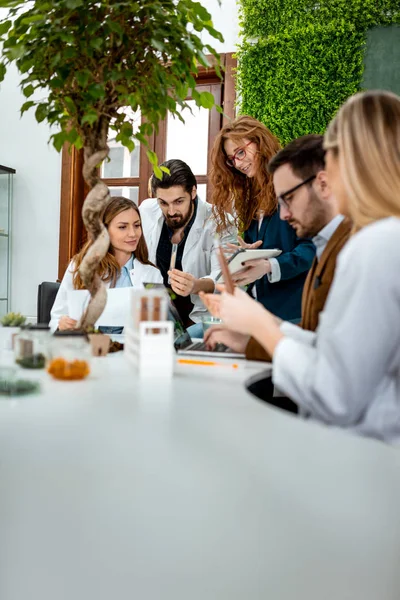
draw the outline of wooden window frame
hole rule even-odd
[[[88,188],[82,176],[83,156],[83,151],[78,151],[65,145],[62,151],[61,172],[60,228],[59,247],[58,279],[62,278],[71,259],[80,249],[85,238],[85,230],[81,215],[84,200],[88,192]],[[224,115],[220,115],[214,108],[211,112],[210,117],[209,140],[209,153],[212,139],[225,123],[235,117],[235,87],[234,72],[237,63],[233,53],[220,54],[221,65],[226,69],[222,83],[215,70],[213,57],[209,57],[210,68],[201,67],[196,78],[198,85],[211,85],[211,91],[224,109]],[[111,179],[107,178],[102,180],[108,185],[115,187],[128,186],[139,187],[139,203],[148,196],[148,181],[152,173],[152,166],[147,158],[146,150],[142,145],[140,153],[141,177]],[[156,152],[161,162],[166,153],[166,121],[159,124],[159,132],[150,136],[149,141],[150,148]],[[196,177],[199,184],[207,183],[207,174]],[[208,159],[208,171],[210,158],[210,153]]]

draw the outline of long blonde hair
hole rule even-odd
[[[237,225],[241,231],[246,231],[259,212],[269,215],[277,210],[277,201],[273,186],[272,179],[267,170],[267,163],[280,149],[279,141],[264,124],[252,117],[243,115],[223,127],[217,136],[214,143],[211,156],[211,164],[210,181],[212,188],[212,195],[211,202],[219,233],[229,225],[226,213],[233,210]],[[241,145],[245,138],[256,143],[258,149],[257,156],[258,167],[255,177],[249,178],[238,170],[227,165],[224,144],[225,140],[229,139]]]
[[[343,105],[329,126],[325,135],[324,146],[326,150],[331,149],[339,159],[340,171],[348,199],[349,213],[357,230],[377,220],[392,216],[400,216],[400,97],[390,92],[382,91],[369,91],[355,94]]]
[[[102,221],[107,228],[113,219],[122,212],[129,209],[134,209],[137,213],[140,220],[140,214],[137,206],[132,200],[122,197],[112,197],[106,207],[102,216]],[[101,262],[98,269],[98,273],[104,282],[111,282],[111,286],[115,285],[117,279],[121,271],[120,267],[112,252],[112,247],[110,243],[109,250]],[[92,244],[92,240],[88,239],[79,253],[73,257],[74,266],[73,277],[73,283],[74,289],[85,289],[81,276],[79,272],[79,268],[85,255]],[[135,251],[135,258],[143,264],[154,266],[149,260],[147,244],[142,233]]]

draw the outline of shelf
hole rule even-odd
[[[0,166],[0,174],[15,174],[16,172],[16,170],[10,167],[5,166],[1,165]]]
[[[8,233],[6,233],[0,232],[0,237],[8,237]]]
[[[7,298],[0,298],[0,301],[6,301],[9,299]]]

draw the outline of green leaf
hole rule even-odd
[[[150,150],[147,150],[146,153],[149,160],[152,165],[154,166],[158,165],[158,158],[156,153]]]
[[[35,103],[34,101],[28,101],[23,104],[20,110],[21,117],[28,109],[29,109],[36,104]]]
[[[47,116],[48,112],[48,105],[42,103],[37,106],[35,113],[35,117],[36,119],[39,123],[45,120]],[[30,103],[25,103],[28,104]]]
[[[105,97],[105,88],[104,84],[99,84],[95,83],[90,85],[87,89],[87,93],[95,100],[97,100]]]
[[[88,125],[92,125],[98,120],[98,116],[96,112],[92,112],[85,114],[81,120],[81,125],[83,125],[86,123],[90,124]]]
[[[25,47],[23,44],[19,44],[8,48],[7,51],[8,55],[11,60],[16,60],[20,58],[24,55],[25,51]]]
[[[193,1],[192,6],[196,14],[204,21],[208,21],[212,18],[211,17],[210,13],[198,2],[194,2]]]
[[[78,8],[83,6],[84,2],[84,0],[66,0],[65,5],[66,3],[67,8],[74,9]]]
[[[83,148],[83,141],[81,137],[81,136],[78,135],[73,144],[76,148],[78,150],[79,150]]]
[[[76,113],[76,107],[74,102],[71,97],[67,96],[64,97],[64,102],[68,110],[69,114],[73,115],[74,114]]]
[[[75,74],[76,80],[77,78],[78,83],[82,88],[86,88],[88,82],[91,75],[89,71],[85,70],[86,71],[77,71]]]
[[[170,171],[167,167],[163,166],[160,166],[161,171],[169,175],[170,175]]]
[[[214,106],[215,102],[213,94],[209,92],[201,92],[200,95],[200,102],[201,106],[207,109],[211,109]]]
[[[6,73],[6,66],[2,63],[0,63],[0,82],[3,81]]]
[[[62,131],[52,136],[53,140],[53,144],[56,150],[59,152],[61,151],[64,145],[64,144],[67,140],[67,135],[66,133]]]
[[[120,35],[123,35],[124,32],[122,27],[121,27],[119,23],[118,23],[114,21],[110,20],[106,22],[110,30]]]
[[[155,176],[159,179],[162,180],[163,176],[163,172],[161,168],[159,166],[155,165],[153,169],[154,171]]]
[[[122,145],[128,149],[131,154],[135,148],[135,144],[133,140],[130,138],[126,136],[122,136],[120,139]]]
[[[0,23],[0,36],[1,36],[8,32],[12,24],[13,23],[9,20],[7,20]]]
[[[90,40],[90,46],[93,48],[97,50],[100,50],[102,47],[104,42],[103,41],[101,38],[94,38]]]
[[[32,14],[34,15],[29,15],[25,17],[21,20],[21,24],[28,25],[40,21],[44,21],[46,17],[42,14]]]
[[[151,43],[154,48],[159,51],[162,52],[165,50],[165,46],[164,42],[161,41],[156,39],[152,39]]]
[[[24,87],[22,91],[23,91],[24,96],[28,98],[29,97],[34,94],[35,89],[33,85],[29,85],[25,87]]]

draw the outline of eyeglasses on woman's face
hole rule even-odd
[[[246,155],[247,154],[246,149],[252,142],[253,141],[249,141],[245,146],[238,148],[232,156],[228,156],[226,160],[226,164],[230,167],[236,167],[236,161],[238,160],[240,161],[245,159]]]
[[[289,210],[294,197],[288,198],[292,194],[303,186],[308,184],[316,178],[316,175],[314,174],[287,191],[277,197],[278,205],[288,210]]]

